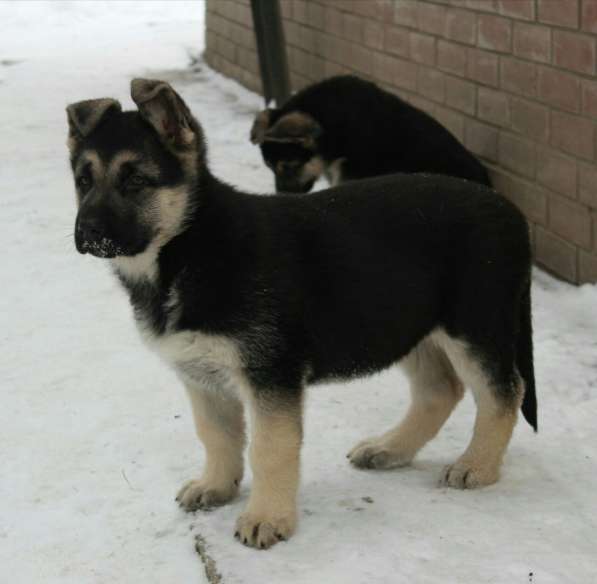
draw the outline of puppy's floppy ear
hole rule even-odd
[[[136,104],[142,117],[151,124],[162,140],[167,146],[176,150],[189,150],[202,144],[202,133],[198,124],[182,99],[172,88],[168,83],[157,80],[141,79],[132,79],[131,86],[131,97]]]
[[[258,113],[252,126],[250,134],[250,139],[253,144],[260,145],[264,141],[266,132],[271,122],[271,117],[274,110],[268,108]]]
[[[295,143],[310,149],[315,149],[317,139],[322,133],[322,128],[318,122],[310,115],[299,111],[294,111],[279,118],[275,124],[267,130],[264,137],[264,141]]]
[[[110,98],[102,98],[98,99],[88,100],[77,102],[66,107],[70,138],[76,139],[86,137],[93,131],[109,112],[117,111],[121,112],[121,106],[119,102]]]

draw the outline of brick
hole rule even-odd
[[[345,64],[347,60],[347,55],[350,55],[351,44],[344,40],[334,36],[324,35],[322,39],[324,56],[328,59],[341,64]]]
[[[307,7],[307,24],[314,28],[322,30],[325,28],[325,8],[321,5],[317,3],[313,2],[308,2]]]
[[[582,4],[581,26],[582,30],[588,32],[597,33],[597,0],[584,0]]]
[[[587,74],[592,74],[595,69],[595,39],[591,36],[557,30],[553,32],[553,59],[555,64],[561,67]]]
[[[452,0],[451,3],[461,7],[465,7],[471,9],[479,11],[484,11],[496,13],[498,12],[497,0]]]
[[[411,32],[409,36],[410,42],[410,58],[414,61],[420,63],[432,65],[435,63],[435,41],[434,37],[424,34]]]
[[[474,115],[475,111],[476,92],[476,88],[473,83],[453,77],[446,77],[446,104],[467,114]]]
[[[395,86],[402,89],[407,89],[412,91],[416,91],[417,77],[417,65],[405,60],[399,59],[395,59],[393,74],[394,75],[390,78]]]
[[[293,0],[293,20],[303,24],[307,24],[307,4],[306,0]]]
[[[559,26],[571,28],[578,28],[578,0],[538,0],[538,13],[537,17],[539,21],[549,24]]]
[[[425,112],[434,118],[435,114],[436,104],[430,101],[423,98],[417,96],[413,96],[410,101],[411,105]]]
[[[460,45],[446,41],[440,40],[437,46],[437,64],[439,69],[459,75],[464,76],[466,69],[466,49]]]
[[[327,32],[333,35],[340,37],[344,37],[344,22],[343,15],[340,11],[335,9],[331,7],[326,7],[324,18],[324,27]]]
[[[364,27],[364,23],[363,18],[347,13],[343,15],[343,37],[348,40],[359,43],[363,43]]]
[[[583,250],[579,250],[579,284],[588,283],[597,283],[597,254],[592,254],[588,253]]]
[[[292,2],[288,0],[281,0],[280,5],[281,12],[283,20],[288,20],[292,19],[292,13],[293,9]]]
[[[511,58],[503,57],[500,61],[500,69],[501,87],[508,91],[530,97],[536,96],[537,90],[537,68],[534,64]]]
[[[576,198],[577,180],[577,168],[576,161],[572,158],[566,157],[552,150],[545,148],[539,148],[537,152],[537,182],[551,190],[562,194],[572,199]]]
[[[465,137],[464,142],[466,146],[470,151],[479,156],[496,162],[498,158],[498,131],[493,127],[476,121],[471,119],[467,118],[465,122]]]
[[[418,0],[402,0],[398,2],[394,2],[394,23],[401,25],[416,28],[418,21],[418,12],[417,8]]]
[[[534,143],[509,133],[501,132],[499,137],[498,146],[498,159],[501,165],[508,169],[530,178],[535,177],[536,157],[536,148]]]
[[[307,61],[307,73],[309,78],[315,81],[320,79],[324,77],[325,71],[325,61],[319,57],[312,54],[308,54]]]
[[[417,2],[417,17],[418,27],[420,31],[438,35],[443,34],[446,16],[446,8],[442,6],[433,4],[429,4],[425,2]]]
[[[536,258],[539,263],[550,270],[572,282],[576,282],[577,278],[577,248],[548,231],[538,226],[535,231],[536,251]]]
[[[587,249],[590,249],[592,241],[592,224],[590,215],[586,206],[577,203],[556,195],[550,195],[548,200],[549,214],[549,229],[569,242],[574,243]]]
[[[511,48],[511,40],[512,32],[511,21],[503,17],[481,14],[478,18],[478,46],[484,48],[501,52],[510,52]]]
[[[511,18],[526,20],[535,20],[535,5],[534,0],[498,0],[497,4],[499,13],[504,16],[513,17]]]
[[[490,122],[499,126],[508,127],[510,117],[509,100],[507,94],[487,88],[480,87],[478,90],[478,117],[483,120]]]
[[[547,199],[544,192],[536,186],[520,178],[513,176],[501,169],[494,169],[492,176],[493,183],[496,189],[515,204],[524,214],[531,221],[538,224],[545,225],[547,218]]]
[[[532,139],[544,142],[548,140],[549,124],[549,112],[548,108],[537,103],[526,100],[513,97],[510,102],[510,120],[512,129]]]
[[[419,66],[417,84],[417,90],[419,94],[436,102],[443,102],[445,98],[445,78],[444,74],[434,69]]]
[[[449,39],[467,44],[474,45],[476,40],[476,14],[468,10],[448,9],[446,13],[445,28],[445,36]]]
[[[252,26],[252,14],[251,9],[249,5],[237,5],[235,10],[236,22],[245,26]]]
[[[539,98],[551,105],[573,112],[579,112],[580,90],[580,83],[578,77],[555,69],[544,67],[540,67],[538,73],[538,88]]]
[[[580,163],[578,164],[579,172],[579,196],[580,200],[594,209],[597,209],[597,166]]]
[[[483,84],[494,86],[498,86],[498,56],[486,51],[475,49],[467,49],[467,69],[466,74],[468,78]]]
[[[351,47],[350,60],[350,66],[362,75],[367,75],[371,74],[371,65],[373,62],[373,54],[371,50],[356,44]]]
[[[556,147],[566,152],[582,158],[593,160],[595,142],[593,125],[591,121],[580,117],[560,112],[553,111],[551,118],[551,144]]]
[[[374,0],[352,0],[345,4],[349,10],[360,16],[378,20],[381,15],[382,9],[381,3],[377,2]]]
[[[386,82],[392,78],[396,59],[384,53],[375,52],[373,59],[373,73],[376,79],[381,82]]]
[[[217,52],[226,59],[232,63],[236,63],[237,52],[237,48],[235,44],[227,39],[219,36],[217,42]]]
[[[436,106],[435,116],[436,120],[451,132],[456,138],[462,142],[464,138],[464,116],[458,113],[440,106]]]
[[[349,69],[343,66],[338,64],[331,61],[326,60],[324,67],[324,73],[325,77],[330,77],[340,75],[345,75],[350,73]]]
[[[384,44],[385,42],[385,50],[393,54],[404,57],[408,57],[410,53],[410,44],[409,31],[400,27],[387,27],[385,31]]]
[[[582,113],[597,119],[597,82],[594,81],[582,80]]]
[[[540,62],[549,63],[551,58],[551,31],[549,27],[532,25],[518,22],[514,24],[513,45],[513,51],[516,56],[526,59]]]
[[[372,20],[365,21],[364,30],[364,43],[367,47],[375,49],[382,49],[384,42],[384,28],[382,24]]]

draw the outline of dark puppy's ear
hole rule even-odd
[[[114,111],[121,112],[121,106],[119,102],[110,98],[97,99],[81,101],[70,105],[66,108],[69,127],[69,138],[76,140],[87,137],[97,126],[108,113]],[[69,143],[74,146],[74,141]]]
[[[271,122],[271,116],[274,110],[269,108],[268,108],[258,113],[251,128],[250,139],[253,144],[260,145],[264,141],[266,132]]]
[[[167,146],[176,150],[191,150],[202,147],[202,133],[198,124],[182,99],[172,88],[168,83],[159,80],[139,79],[133,79],[131,83],[131,97],[136,104],[142,117],[151,124],[162,140]]]
[[[295,111],[282,116],[265,134],[264,141],[295,143],[310,149],[315,149],[317,138],[322,134],[322,129],[318,122],[310,115],[299,111]]]

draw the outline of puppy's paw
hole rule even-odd
[[[235,537],[239,539],[242,543],[250,547],[261,549],[267,549],[279,542],[288,539],[294,531],[296,526],[296,513],[292,513],[285,516],[274,516],[257,514],[247,511],[239,516],[236,525]]]
[[[358,444],[348,453],[347,457],[353,465],[359,468],[370,469],[389,469],[404,466],[409,464],[413,458],[412,454],[403,451],[394,447],[390,447],[380,439],[369,439]]]
[[[238,481],[233,481],[230,485],[223,487],[220,485],[212,485],[207,481],[199,479],[190,481],[184,485],[177,495],[176,500],[183,509],[188,512],[192,512],[198,510],[208,510],[214,507],[223,505],[233,499],[236,495],[238,491]]]
[[[446,486],[461,489],[471,489],[490,485],[496,482],[499,478],[499,465],[485,464],[475,463],[464,459],[458,461],[452,465],[449,465],[444,468],[439,482],[441,486]]]

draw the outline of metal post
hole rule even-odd
[[[284,103],[290,95],[290,85],[285,41],[280,9],[279,0],[251,0],[254,28],[256,37],[261,75],[266,105],[273,99],[278,107]]]

